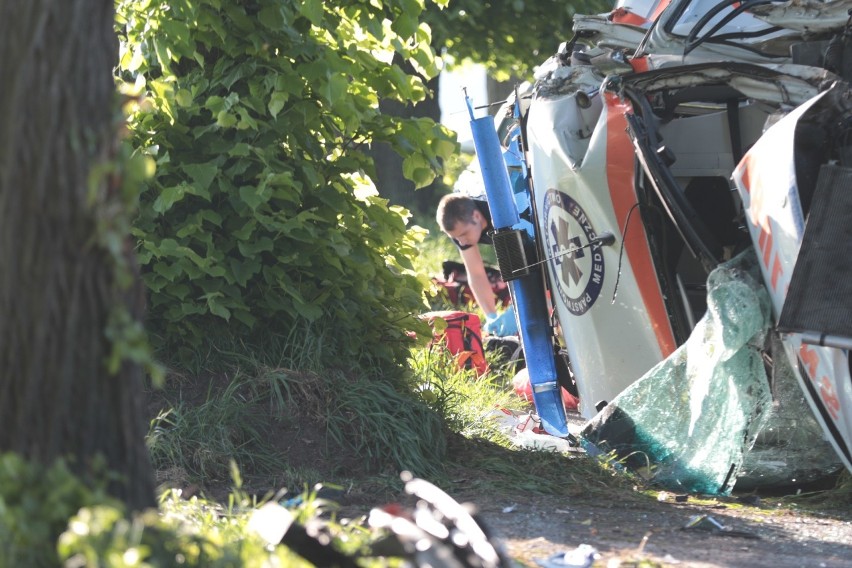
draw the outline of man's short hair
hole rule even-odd
[[[477,208],[473,199],[465,195],[457,193],[452,193],[444,196],[439,203],[436,214],[436,219],[441,229],[446,232],[454,230],[455,226],[460,222],[465,223],[473,223],[473,215]]]

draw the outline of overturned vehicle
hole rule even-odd
[[[471,116],[471,126],[495,228],[493,236],[500,272],[510,285],[538,414],[549,434],[571,437],[558,389],[563,384],[578,395],[585,425],[579,437],[588,451],[614,452],[665,486],[708,493],[727,493],[733,489],[805,482],[852,465],[852,384],[849,355],[852,331],[852,86],[852,1],[663,0],[625,3],[607,14],[575,17],[574,37],[539,67],[534,84],[519,92],[497,121]],[[557,372],[556,356],[567,358],[570,377]]]

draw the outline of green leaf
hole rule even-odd
[[[233,314],[234,318],[246,325],[249,329],[254,328],[257,322],[257,318],[256,318],[249,312],[245,310],[233,310]]]
[[[241,62],[232,66],[224,75],[220,76],[219,81],[226,89],[230,90],[235,83],[247,77],[251,77],[255,72],[256,68],[256,62],[249,60],[246,62]]]
[[[195,50],[190,31],[186,23],[178,19],[165,19],[160,24],[160,29],[167,37],[164,38],[173,50],[185,56],[190,56]]]
[[[270,29],[275,30],[283,28],[288,22],[286,21],[282,6],[277,3],[273,3],[262,8],[258,14],[258,21]]]
[[[321,26],[323,15],[323,4],[322,0],[302,0],[299,6],[299,13],[310,21],[314,26]]]
[[[183,199],[186,193],[186,187],[182,185],[164,188],[155,201],[152,208],[157,213],[162,214],[169,210],[176,203]]]
[[[302,302],[294,302],[294,307],[298,313],[309,321],[315,321],[323,315],[323,311],[321,307],[315,305]]]
[[[228,153],[231,157],[245,157],[250,155],[252,147],[248,144],[240,142],[242,143],[235,144]]]
[[[435,173],[432,169],[430,163],[426,161],[423,157],[417,154],[412,154],[404,158],[403,163],[403,173],[407,179],[412,180],[417,188],[424,187],[433,181],[435,177]]]
[[[257,122],[250,114],[245,108],[239,108],[237,112],[239,120],[236,127],[240,130],[250,129],[257,130],[258,126]]]
[[[454,155],[458,152],[459,145],[453,140],[436,136],[431,142],[431,147],[436,155],[446,159]]]
[[[333,104],[337,104],[346,95],[349,82],[345,76],[341,75],[332,75],[328,80],[326,96],[329,101]]]
[[[181,167],[189,176],[192,179],[194,188],[200,193],[197,194],[210,198],[209,189],[212,181],[219,171],[218,165],[212,162],[201,164],[187,164]]]
[[[250,279],[261,271],[261,259],[254,257],[241,262],[235,259],[230,259],[230,269],[236,283],[243,287],[247,286]]]
[[[217,114],[217,125],[223,128],[229,128],[233,126],[237,123],[237,118],[232,114],[227,111],[223,110]]]
[[[173,282],[179,278],[184,273],[179,263],[167,262],[156,262],[153,266],[153,272],[163,277],[166,281]]]
[[[217,114],[225,108],[225,101],[222,97],[218,96],[211,96],[205,101],[204,106],[206,108],[213,114]]]
[[[269,197],[265,195],[255,187],[244,186],[239,189],[239,198],[253,210],[255,210],[266,202]]]
[[[284,107],[289,97],[290,96],[286,93],[278,91],[279,92],[273,92],[270,98],[270,101],[268,105],[268,109],[273,118],[277,117],[277,116]]]
[[[185,89],[179,89],[175,95],[175,99],[179,106],[184,107],[189,107],[192,103],[193,100],[192,95],[189,90]]]
[[[152,42],[154,46],[157,60],[165,75],[172,75],[170,64],[171,62],[171,54],[168,45],[164,39],[159,39],[153,38]]]
[[[127,57],[127,61],[124,68],[131,73],[139,70],[145,61],[141,46],[137,45],[134,49],[128,51],[124,56]]]
[[[243,256],[247,258],[251,258],[262,252],[268,252],[273,250],[273,241],[268,237],[263,237],[255,241],[251,242],[240,241],[238,244],[238,249]]]
[[[257,226],[257,222],[255,219],[251,219],[244,224],[240,229],[232,232],[231,234],[236,238],[244,241],[249,239],[252,235],[256,226]]]
[[[228,321],[230,320],[231,313],[225,306],[220,303],[220,299],[224,296],[219,292],[208,294],[205,297],[208,308],[211,313]]]

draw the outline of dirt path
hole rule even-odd
[[[673,495],[661,502],[648,498],[625,503],[590,500],[583,496],[562,498],[522,495],[503,495],[490,499],[461,493],[456,499],[475,503],[485,522],[505,545],[510,557],[523,566],[534,566],[556,554],[573,550],[582,544],[592,545],[600,555],[594,566],[635,566],[642,560],[662,566],[737,567],[765,566],[778,568],[821,567],[852,567],[852,514],[847,511],[830,516],[785,509],[720,502],[675,502]],[[710,516],[726,530],[683,529],[692,519],[703,515]]]

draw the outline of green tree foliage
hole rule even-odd
[[[457,62],[468,59],[485,65],[496,78],[503,80],[510,76],[529,78],[533,68],[556,51],[560,43],[571,38],[574,14],[592,14],[607,11],[613,3],[607,0],[475,0],[450,0],[447,7],[428,6],[423,18],[431,27],[433,45],[438,52],[444,52]]]
[[[418,22],[424,0],[343,0],[338,2],[262,0],[119,0],[118,9],[122,47],[120,74],[144,93],[130,124],[135,146],[155,159],[158,171],[142,196],[141,214],[135,227],[145,282],[151,291],[151,327],[170,345],[193,349],[215,336],[260,337],[272,333],[335,327],[327,352],[334,361],[352,363],[400,361],[407,344],[405,331],[424,327],[411,315],[422,310],[422,286],[410,264],[421,234],[407,228],[408,212],[379,198],[369,177],[375,173],[363,150],[374,141],[385,141],[404,156],[404,173],[420,187],[433,181],[440,160],[458,149],[451,133],[427,119],[398,120],[378,112],[378,99],[421,100],[427,94],[421,78],[407,75],[394,61],[406,61],[427,78],[437,74],[428,28]]]
[[[560,43],[573,37],[573,17],[575,13],[588,14],[606,12],[612,4],[610,0],[487,0],[449,0],[446,6],[428,3],[421,19],[430,26],[432,47],[451,66],[468,60],[486,65],[489,74],[488,89],[489,101],[475,101],[475,103],[496,102],[510,93],[514,82],[532,79],[532,70],[557,50]],[[445,177],[446,184],[438,180],[424,191],[415,193],[413,185],[405,181],[396,156],[380,146],[376,148],[375,158],[383,167],[377,182],[381,194],[422,214],[432,215],[440,197],[454,181],[454,176]],[[441,120],[441,111],[438,104],[440,84],[436,79],[427,83],[433,93],[424,101],[412,101],[407,106],[385,101],[385,106],[399,116],[413,116],[428,117],[436,121]]]

